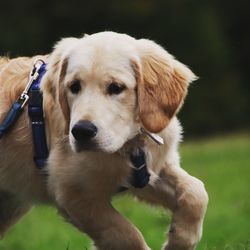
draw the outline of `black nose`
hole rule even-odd
[[[91,122],[87,120],[82,120],[78,122],[77,122],[74,126],[71,131],[72,134],[76,140],[76,141],[84,143],[86,140],[86,142],[93,138],[97,133],[98,130],[96,126]]]

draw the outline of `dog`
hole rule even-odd
[[[111,202],[112,196],[117,195],[117,190],[128,181],[133,173],[128,153],[134,147],[142,148],[146,156],[146,164],[151,176],[149,183],[143,188],[130,187],[126,192],[132,194],[140,200],[168,209],[173,213],[167,241],[163,245],[163,250],[193,250],[201,238],[203,222],[208,202],[208,195],[201,181],[191,176],[180,167],[178,145],[181,139],[182,128],[176,116],[184,101],[189,84],[197,78],[188,67],[178,61],[164,49],[153,41],[145,39],[135,39],[130,36],[113,32],[102,32],[91,35],[85,35],[81,38],[65,38],[58,42],[50,55],[25,58],[0,58],[0,122],[4,119],[10,107],[26,86],[34,61],[39,58],[47,62],[47,70],[41,82],[41,91],[43,95],[43,105],[49,154],[45,168],[41,170],[36,167],[33,158],[33,148],[31,127],[26,106],[13,127],[0,141],[0,235],[4,235],[8,228],[12,225],[34,205],[43,203],[55,206],[64,218],[83,232],[88,234],[98,250],[146,250],[150,249],[140,232],[127,220],[112,207]],[[150,138],[151,132],[163,138],[164,145],[159,145]]]

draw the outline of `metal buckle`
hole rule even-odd
[[[146,130],[145,130],[142,126],[140,130],[142,134],[143,133],[144,133],[151,139],[159,145],[164,145],[164,141],[163,138],[158,135],[154,133],[151,133]]]
[[[143,163],[141,166],[137,167],[130,165],[130,167],[136,171],[138,171],[145,167],[146,165],[146,163]]]
[[[28,93],[31,86],[33,82],[37,79],[39,75],[39,71],[41,67],[44,63],[44,61],[40,59],[39,59],[35,61],[32,71],[31,71],[29,76],[29,80],[22,94],[23,95],[27,94]]]
[[[21,104],[21,108],[23,108],[29,99],[29,98],[28,94],[22,93],[20,97],[18,98],[17,102]]]
[[[29,99],[28,93],[30,89],[32,84],[39,76],[39,71],[41,67],[45,62],[43,60],[39,59],[35,61],[33,68],[30,73],[29,78],[29,80],[24,90],[21,95],[18,99],[17,102],[21,104],[21,108],[23,108]]]

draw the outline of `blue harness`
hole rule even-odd
[[[49,154],[47,145],[45,125],[44,119],[43,106],[43,98],[42,93],[40,90],[40,83],[42,78],[46,72],[46,65],[44,62],[39,69],[38,72],[38,77],[32,84],[30,88],[30,96],[28,106],[28,112],[31,122],[32,126],[32,130],[34,149],[34,160],[36,164],[36,165],[39,169],[43,168],[46,164],[47,160]]]
[[[38,60],[35,64],[33,69],[30,74],[30,78],[28,83],[25,89],[15,103],[11,107],[9,111],[4,119],[0,125],[0,139],[9,131],[19,117],[26,103],[28,102],[28,111],[32,126],[32,130],[34,149],[34,160],[36,165],[39,169],[43,168],[46,164],[47,159],[49,154],[47,145],[45,129],[43,109],[43,100],[42,93],[40,90],[40,83],[42,78],[46,71],[46,64],[42,60]]]
[[[25,89],[17,100],[11,107],[6,116],[0,125],[0,139],[9,131],[16,121],[20,115],[27,101],[28,103],[28,112],[31,122],[33,139],[34,149],[34,160],[36,165],[39,169],[43,169],[46,165],[49,154],[46,137],[46,132],[44,119],[43,106],[43,98],[42,93],[40,90],[40,85],[42,78],[46,72],[46,64],[42,60],[38,60],[35,64],[33,69],[30,75],[29,81]],[[133,166],[133,178],[131,181],[131,185],[136,188],[142,188],[147,185],[149,181],[150,175],[147,169],[145,155],[144,151],[140,148],[135,148],[130,154],[130,160]],[[129,189],[125,187],[121,187],[119,190],[120,192]]]

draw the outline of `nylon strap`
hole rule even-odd
[[[28,111],[32,126],[32,130],[34,150],[34,160],[38,168],[41,169],[46,165],[47,160],[49,153],[47,145],[45,125],[44,119],[43,106],[43,98],[42,93],[40,90],[40,83],[43,76],[46,72],[46,64],[44,63],[40,68],[38,72],[39,74],[38,78],[32,83],[30,90],[30,97],[28,105]]]
[[[137,147],[139,148],[134,148],[130,154],[130,159],[132,166],[133,173],[132,178],[132,179],[130,182],[131,186],[135,187],[136,188],[142,188],[146,186],[149,182],[150,178],[150,174],[148,171],[146,163],[146,157],[144,152],[141,148]],[[130,188],[126,187],[123,186],[118,189],[118,192],[122,192],[127,190]]]

